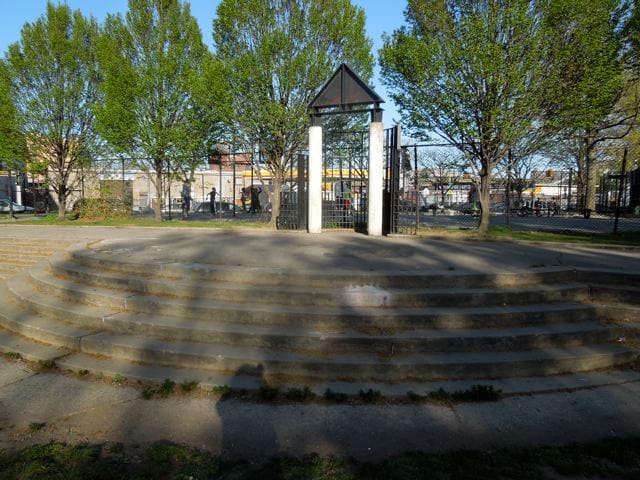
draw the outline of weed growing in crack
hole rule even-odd
[[[162,398],[165,398],[169,396],[174,391],[175,387],[175,382],[169,379],[165,379],[165,380],[159,388],[157,392]]]

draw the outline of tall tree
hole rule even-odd
[[[120,14],[107,16],[99,47],[99,57],[104,79],[102,86],[105,102],[97,108],[98,127],[101,133],[116,150],[134,157],[138,166],[149,174],[158,195],[155,218],[161,220],[161,207],[164,194],[163,175],[168,169],[181,170],[185,162],[195,163],[205,149],[211,129],[204,128],[195,112],[194,82],[206,74],[205,69],[214,64],[204,43],[196,19],[191,15],[189,4],[178,0],[129,0],[129,8],[124,19]]]
[[[217,54],[224,65],[231,87],[232,107],[229,121],[239,141],[243,141],[248,148],[260,147],[273,180],[271,196],[272,214],[271,223],[274,227],[279,212],[280,192],[285,172],[298,153],[304,150],[307,141],[308,113],[307,108],[319,88],[341,63],[347,63],[366,80],[372,76],[373,64],[370,40],[366,37],[364,11],[347,0],[222,0],[217,10],[213,34]]]
[[[623,138],[635,123],[638,113],[638,103],[633,79],[625,74],[621,32],[625,3],[618,0],[549,0],[545,13],[544,20],[550,41],[549,62],[553,65],[546,83],[546,121],[552,131],[557,132],[572,146],[578,144],[577,155],[579,199],[580,208],[595,210],[595,194],[597,174],[597,145],[608,140]]]
[[[28,145],[29,161],[38,165],[55,193],[61,219],[65,215],[68,197],[81,180],[80,168],[89,162],[96,143],[95,124],[93,109],[98,97],[97,87],[99,80],[95,51],[95,47],[99,33],[99,26],[93,18],[86,19],[79,11],[73,11],[66,5],[54,5],[48,2],[45,14],[33,23],[24,24],[21,34],[21,40],[9,47],[6,59],[8,74],[11,81],[11,92],[17,115],[17,124]]]
[[[544,75],[545,38],[533,0],[514,0],[507,2],[496,0],[479,1],[459,0],[409,0],[405,15],[408,26],[401,28],[385,39],[380,60],[384,82],[393,92],[392,96],[400,108],[405,124],[417,134],[436,133],[446,139],[463,153],[480,178],[481,232],[488,230],[490,218],[490,191],[494,166],[507,155],[508,150],[526,137],[540,113],[542,82]]]

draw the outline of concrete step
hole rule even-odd
[[[576,271],[558,267],[542,269],[536,272],[526,271],[507,273],[484,274],[453,272],[441,272],[425,273],[421,270],[411,271],[390,271],[316,270],[310,268],[304,271],[278,268],[204,264],[200,263],[172,263],[159,261],[144,263],[118,259],[116,255],[107,254],[84,248],[72,248],[67,252],[71,262],[100,271],[104,270],[147,277],[190,280],[195,285],[218,285],[223,283],[244,284],[260,286],[322,287],[335,288],[372,286],[388,288],[427,288],[437,286],[441,288],[455,287],[460,288],[478,287],[483,288],[508,287],[519,287],[542,284],[571,282],[575,281]]]
[[[48,318],[31,313],[12,301],[13,296],[5,285],[0,285],[0,326],[29,339],[72,350],[80,350],[80,338],[96,332],[95,330],[75,326],[62,322],[58,322]]]
[[[616,285],[630,287],[640,287],[640,274],[614,270],[593,268],[578,268],[575,272],[575,281],[582,282],[589,284],[609,285],[611,286]]]
[[[326,357],[322,358],[287,352],[275,352],[256,348],[224,346],[205,343],[151,340],[147,337],[100,333],[81,338],[81,351],[85,353],[145,363],[211,370],[228,374],[241,369],[251,375],[264,374],[292,381],[303,379],[311,381],[371,381],[391,383],[443,379],[496,378],[522,376],[550,375],[611,367],[638,359],[638,352],[620,345],[591,345],[587,347],[510,352],[489,352],[422,354],[380,357],[369,355],[333,355],[328,351]]]
[[[112,332],[129,333],[151,337],[187,341],[195,340],[202,342],[262,348],[277,350],[317,353],[329,352],[338,353],[350,353],[401,354],[418,352],[469,351],[505,351],[518,349],[522,350],[583,345],[613,341],[624,334],[621,329],[592,322],[533,326],[505,329],[492,328],[466,329],[416,329],[393,332],[360,332],[349,328],[339,331],[306,329],[298,327],[263,326],[227,323],[204,320],[188,320],[157,315],[121,313],[104,318],[104,328]]]
[[[524,288],[440,288],[436,285],[430,288],[383,288],[370,286],[343,288],[248,286],[244,284],[222,283],[199,283],[192,280],[163,280],[136,275],[97,270],[66,261],[59,254],[50,260],[50,266],[56,278],[55,285],[65,285],[62,280],[67,279],[87,285],[119,289],[128,292],[191,299],[201,299],[240,303],[265,303],[292,306],[298,305],[315,306],[347,305],[352,306],[396,308],[400,307],[455,306],[464,307],[502,305],[513,305],[531,303],[588,302],[589,290],[585,284],[573,283],[550,285],[540,285]]]
[[[503,328],[516,326],[582,322],[597,320],[595,307],[578,303],[535,304],[520,306],[476,308],[449,308],[445,307],[384,309],[365,307],[291,307],[263,304],[239,304],[201,300],[168,299],[147,295],[119,295],[114,291],[92,287],[78,287],[68,291],[64,291],[58,296],[36,290],[30,275],[20,274],[8,280],[8,288],[29,310],[53,317],[91,327],[103,322],[104,317],[124,311],[188,319],[261,326],[283,326],[322,330],[347,328],[356,330],[391,329],[442,328],[446,329]],[[48,285],[52,289],[56,289],[56,285]]]
[[[618,303],[636,305],[640,305],[640,287],[620,285],[611,285],[595,284],[591,286],[591,297],[594,302],[612,304]]]
[[[74,303],[69,302],[55,296],[44,294],[35,290],[27,273],[21,273],[9,278],[6,282],[7,288],[15,303],[30,312],[52,319],[59,320],[90,329],[97,328],[102,328],[103,318],[123,310],[114,308]]]
[[[68,350],[38,343],[4,329],[0,327],[0,352],[4,354],[16,355],[25,360],[33,362],[46,362],[58,359],[68,354]]]
[[[331,382],[322,382],[308,385],[311,390],[321,397],[328,387],[335,392],[357,395],[358,391],[370,389],[380,391],[382,395],[389,397],[405,397],[408,391],[420,394],[436,391],[441,388],[448,392],[464,391],[479,383],[492,386],[506,395],[530,394],[577,390],[581,389],[640,382],[640,373],[632,370],[615,370],[604,372],[582,372],[574,374],[538,377],[518,377],[502,379],[432,381],[415,383]],[[278,386],[284,391],[290,387],[301,387],[303,384],[289,382],[284,384],[281,380],[258,375],[249,375],[241,370],[230,374],[223,374],[201,369],[185,368],[177,368],[155,365],[133,363],[125,360],[93,356],[81,353],[73,353],[57,361],[58,367],[76,372],[87,371],[95,375],[103,375],[109,377],[121,376],[133,381],[162,383],[166,378],[178,383],[196,381],[201,389],[208,390],[217,386],[228,386],[234,389],[255,391],[267,381]]]
[[[5,327],[23,333],[29,328],[35,332],[32,336],[46,342],[74,347],[78,339],[99,329],[120,333],[134,333],[156,338],[165,338],[206,342],[293,351],[324,352],[365,352],[383,354],[398,354],[425,351],[469,351],[549,348],[607,342],[616,339],[619,334],[615,329],[592,322],[545,324],[507,328],[491,328],[484,326],[474,329],[415,329],[396,331],[384,328],[371,331],[357,331],[347,324],[341,329],[320,328],[313,329],[296,326],[282,326],[227,323],[213,318],[203,320],[125,312],[117,314],[114,310],[68,303],[69,301],[30,290],[19,277],[11,281],[6,291],[6,297],[14,290],[21,305],[29,307],[29,312],[6,308]],[[66,322],[70,321],[82,327],[65,327],[57,333],[54,318]],[[31,323],[31,317],[38,321],[39,315],[46,315],[47,321]]]

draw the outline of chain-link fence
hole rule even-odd
[[[627,232],[640,231],[640,168],[634,164],[629,171],[621,166],[595,174],[590,189],[585,185],[580,173],[573,169],[554,168],[548,164],[532,162],[527,169],[521,169],[516,173],[504,167],[496,169],[491,191],[491,225],[508,226],[515,230],[532,231],[598,233]],[[406,157],[406,165],[416,165],[404,183],[403,195],[409,196],[417,183],[417,204],[409,206],[403,214],[406,222],[414,222],[421,228],[463,229],[476,228],[479,223],[480,207],[478,190],[479,178],[454,148],[440,145],[414,145],[402,147],[402,155]]]

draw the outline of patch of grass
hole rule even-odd
[[[231,390],[229,386],[225,384],[226,385],[215,386],[211,388],[211,393],[221,396],[229,394]]]
[[[89,375],[90,371],[86,369],[82,369],[78,371],[78,375],[83,376]]]
[[[175,387],[175,382],[169,379],[165,379],[164,381],[158,389],[157,392],[160,397],[165,398],[169,396],[174,391]]]
[[[127,378],[122,375],[118,373],[112,377],[112,383],[120,385],[126,382]]]
[[[146,400],[151,400],[156,393],[156,390],[149,386],[145,386],[147,387],[144,387],[141,393],[141,397]]]
[[[20,224],[31,225],[77,226],[115,226],[138,227],[157,227],[180,228],[207,228],[211,229],[228,228],[267,228],[269,223],[265,222],[211,218],[213,219],[193,220],[185,221],[180,218],[180,212],[174,212],[175,217],[171,220],[165,219],[161,221],[156,221],[153,217],[145,216],[116,216],[101,218],[76,218],[73,216],[68,217],[63,220],[59,220],[56,214],[51,214],[41,217],[21,221]]]
[[[603,233],[567,232],[566,231],[558,232],[518,231],[506,226],[495,225],[489,227],[489,232],[485,235],[481,235],[474,229],[420,228],[419,234],[425,236],[435,236],[456,239],[518,240],[542,242],[560,242],[565,243],[588,244],[635,245],[640,245],[640,232],[621,232],[615,235],[612,233]]]
[[[114,454],[118,455],[124,453],[124,445],[120,441],[109,446],[108,451],[110,454]]]
[[[284,396],[288,400],[298,402],[306,402],[312,400],[316,397],[316,394],[310,390],[308,386],[304,386],[303,388],[289,388]]]
[[[348,395],[344,393],[338,392],[334,392],[331,388],[327,388],[324,393],[324,398],[328,401],[336,403],[343,403],[347,401],[348,399]]]
[[[471,389],[453,392],[451,396],[454,401],[467,402],[491,402],[498,401],[502,395],[502,391],[493,387],[493,385],[472,385]]]
[[[363,402],[368,403],[379,403],[383,399],[381,392],[377,390],[369,389],[365,391],[359,389],[358,396]]]
[[[326,458],[313,454],[298,459],[285,456],[274,457],[262,464],[242,462],[226,462],[206,452],[166,442],[154,443],[145,448],[142,454],[127,454],[122,443],[107,447],[99,445],[69,445],[58,443],[29,446],[20,451],[9,453],[0,450],[0,478],[28,480],[45,479],[82,480],[133,479],[156,479],[173,480],[219,478],[242,480],[406,480],[443,479],[493,480],[498,479],[537,480],[545,478],[606,478],[628,480],[640,479],[640,438],[614,438],[579,444],[530,448],[505,448],[486,451],[474,450],[461,450],[442,453],[407,453],[380,462],[370,463],[330,457]]]
[[[18,360],[22,359],[22,357],[20,353],[11,351],[9,352],[5,352],[3,355],[7,358],[13,360]]]
[[[257,394],[259,399],[262,401],[273,401],[278,397],[279,393],[279,388],[270,386],[267,384],[263,384],[259,389]]]
[[[41,430],[46,426],[46,422],[33,422],[29,424],[29,431],[32,432],[36,432]]]
[[[194,391],[199,386],[199,382],[195,381],[186,381],[181,383],[180,382],[180,387],[183,393],[188,393]]]
[[[429,401],[440,403],[447,403],[451,402],[452,398],[450,393],[446,391],[442,388],[439,388],[438,390],[427,393],[426,398]]]
[[[48,370],[55,369],[56,365],[55,360],[38,360],[37,365],[39,370]]]

